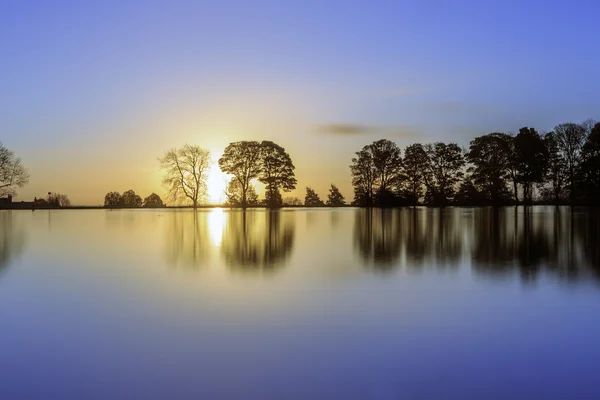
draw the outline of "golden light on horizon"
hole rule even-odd
[[[209,204],[215,204],[213,205],[222,204],[225,202],[225,192],[229,179],[228,175],[222,172],[219,167],[217,162],[213,161],[210,168],[208,172],[207,183],[207,200]]]

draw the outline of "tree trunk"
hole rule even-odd
[[[247,203],[247,188],[243,188],[242,192],[241,207],[244,209],[246,209]]]

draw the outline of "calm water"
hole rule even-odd
[[[349,209],[282,210],[277,212],[212,210],[195,212],[162,210],[118,211],[0,211],[0,398],[128,398],[298,398],[381,399],[414,398],[600,398],[600,215],[591,211],[535,207],[526,212],[521,209],[409,209],[389,211]]]

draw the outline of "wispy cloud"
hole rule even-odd
[[[355,124],[326,124],[318,127],[317,131],[321,134],[325,135],[349,137],[356,136],[377,135],[385,137],[390,137],[408,139],[413,139],[421,136],[422,132],[418,128],[411,126],[404,126],[384,127],[370,126]]]

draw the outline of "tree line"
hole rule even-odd
[[[353,205],[387,207],[423,204],[436,206],[457,205],[488,205],[533,204],[535,191],[539,202],[558,204],[596,204],[600,191],[600,123],[588,120],[581,124],[566,123],[556,126],[553,131],[543,134],[531,127],[522,127],[516,135],[496,132],[477,137],[471,141],[468,150],[464,150],[456,143],[411,144],[402,150],[390,140],[382,139],[365,146],[355,154],[350,167],[354,192]]]
[[[494,132],[474,138],[467,150],[454,143],[411,144],[403,150],[390,140],[382,139],[365,146],[352,157],[350,168],[354,193],[352,205],[371,207],[388,207],[423,204],[435,206],[458,205],[498,205],[543,203],[593,205],[600,194],[600,124],[591,119],[580,124],[572,123],[559,124],[550,132],[542,133],[533,128],[523,126],[517,134]],[[346,202],[336,185],[332,184],[326,202],[311,188],[307,186],[304,201],[294,197],[282,198],[282,192],[290,192],[296,188],[295,167],[289,154],[283,147],[271,141],[239,141],[228,144],[218,162],[221,171],[232,176],[225,191],[227,205],[243,207],[263,205],[272,208],[289,205],[322,206],[343,206]],[[164,173],[163,182],[171,202],[192,204],[195,208],[206,197],[208,172],[211,166],[210,152],[196,145],[187,144],[179,149],[171,149],[158,159]],[[14,195],[17,189],[28,183],[29,175],[17,156],[0,144],[0,196]],[[104,205],[108,207],[162,207],[166,205],[155,192],[143,200],[131,190],[124,193],[110,192],[105,197]],[[253,181],[265,184],[265,200],[259,200]],[[64,200],[51,199],[55,202],[67,204]]]
[[[128,208],[138,208],[142,207],[147,208],[161,208],[166,206],[158,194],[153,193],[146,197],[144,200],[132,190],[128,190],[121,194],[115,191],[110,192],[105,195],[104,203],[104,207],[115,208],[123,207]]]

